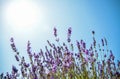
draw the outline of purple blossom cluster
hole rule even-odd
[[[92,31],[93,39],[93,41],[89,47],[86,46],[87,43],[83,40],[76,40],[76,42],[74,45],[71,41],[71,35],[72,31],[71,26],[69,29],[68,27],[67,38],[67,42],[60,43],[57,33],[57,29],[55,27],[54,30],[54,35],[58,44],[52,43],[48,40],[47,39],[48,46],[45,46],[45,51],[42,50],[44,49],[40,49],[39,53],[36,53],[32,52],[31,44],[29,40],[28,42],[27,45],[27,53],[29,57],[29,62],[26,62],[25,57],[20,55],[20,54],[15,45],[14,40],[13,38],[10,39],[11,43],[12,50],[15,52],[15,58],[18,63],[20,67],[21,68],[16,68],[13,64],[11,73],[9,73],[7,72],[6,74],[2,73],[0,75],[0,79],[120,79],[120,60],[117,61],[119,62],[115,62],[115,57],[112,52],[112,51],[108,49],[108,46],[106,38],[102,38],[101,41],[101,43],[97,43],[95,37],[95,33],[96,32]],[[77,50],[79,51],[76,51]]]

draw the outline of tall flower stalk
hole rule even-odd
[[[44,49],[40,49],[39,53],[33,53],[32,50],[30,41],[28,41],[27,46],[27,52],[29,59],[30,62],[26,62],[24,56],[21,56],[15,45],[14,39],[12,37],[11,40],[11,45],[12,49],[15,53],[15,58],[18,63],[20,67],[21,68],[17,68],[14,66],[12,66],[12,73],[8,73],[8,71],[5,75],[3,72],[0,76],[0,79],[120,79],[120,61],[119,59],[117,63],[113,60],[115,60],[115,56],[113,55],[112,51],[108,49],[108,44],[106,38],[102,38],[101,41],[101,43],[97,43],[96,39],[95,38],[95,31],[92,31],[93,39],[93,41],[89,47],[85,46],[88,44],[83,40],[77,40],[75,44],[71,42],[71,35],[72,31],[71,26],[69,29],[68,27],[67,38],[67,42],[65,42],[61,43],[57,33],[57,29],[55,28],[53,29],[54,33],[55,39],[58,44],[51,43],[49,40],[47,40],[48,46],[45,46],[45,51],[42,50]],[[78,51],[74,51],[74,49],[78,49]],[[68,42],[68,46],[67,44]]]

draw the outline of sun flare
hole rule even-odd
[[[10,26],[11,26],[15,29],[23,29],[32,27],[36,25],[36,23],[37,25],[41,17],[40,16],[40,7],[36,4],[34,2],[30,1],[23,0],[19,1],[16,0],[16,1],[9,2],[4,8],[4,17],[5,23],[6,23]]]

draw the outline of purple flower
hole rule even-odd
[[[93,57],[94,55],[93,51],[92,53],[91,51],[90,56]]]
[[[78,49],[80,49],[80,43],[77,41],[76,40]]]
[[[68,32],[68,36],[67,41],[70,42],[71,42],[71,38],[70,40],[72,30],[71,27],[69,27]]]
[[[105,37],[104,40],[107,47],[107,41]]]
[[[93,63],[97,60],[95,58],[91,58],[90,61],[90,63]]]
[[[68,32],[68,37],[72,36],[71,35],[72,29],[73,28],[69,27]]]
[[[25,67],[29,67],[29,64],[25,63],[24,64]]]
[[[94,37],[93,38],[93,44],[95,48],[96,46],[96,41]]]
[[[14,40],[12,36],[10,40],[12,42],[14,42]]]
[[[57,65],[55,64],[53,64],[52,68],[52,72],[55,73],[57,69]]]
[[[72,40],[69,38],[66,40],[69,42]]]
[[[92,31],[93,36],[95,33],[95,31]]]
[[[105,40],[101,39],[102,43],[102,46],[104,46],[104,41]]]
[[[12,71],[15,73],[19,72],[18,71],[18,69],[14,66],[12,66]]]
[[[93,50],[92,43],[89,50],[91,50],[89,51]]]
[[[10,39],[11,43],[11,46],[13,51],[18,53],[15,45],[14,40],[13,38]]]
[[[17,55],[15,55],[16,60],[19,61],[19,59]]]
[[[10,40],[12,49],[16,52],[15,57],[19,64],[21,72],[19,73],[17,68],[14,66],[12,66],[12,73],[10,74],[8,73],[3,75],[3,74],[0,75],[0,79],[16,79],[18,78],[18,74],[20,74],[19,77],[31,79],[46,79],[45,76],[45,75],[49,75],[48,79],[58,79],[62,76],[67,79],[66,75],[67,73],[69,78],[75,78],[75,75],[73,74],[84,76],[85,74],[87,79],[88,79],[87,76],[90,78],[94,77],[92,76],[96,76],[96,78],[99,78],[112,79],[111,75],[112,76],[113,76],[117,79],[120,74],[119,70],[120,66],[120,61],[118,60],[117,66],[116,68],[116,63],[114,62],[114,58],[115,58],[111,50],[110,49],[110,54],[108,58],[106,56],[106,48],[108,51],[107,47],[102,47],[102,49],[100,45],[105,46],[103,45],[107,45],[107,41],[104,37],[104,39],[101,39],[102,44],[97,43],[95,37],[94,38],[95,31],[92,31],[93,37],[93,42],[91,43],[89,48],[86,47],[87,43],[84,42],[84,40],[76,41],[76,46],[79,50],[77,51],[75,47],[75,50],[69,50],[74,48],[73,44],[74,45],[71,41],[71,35],[72,31],[71,27],[69,27],[67,33],[67,41],[65,42],[61,45],[61,42],[59,42],[58,43],[59,39],[57,36],[57,30],[56,28],[52,29],[54,30],[54,35],[58,44],[54,43],[50,43],[48,39],[47,42],[49,46],[50,47],[45,46],[45,50],[44,52],[41,48],[39,53],[35,53],[31,51],[31,44],[29,40],[27,43],[27,53],[29,56],[30,61],[28,62],[27,63],[24,57],[25,56],[20,56],[19,53],[16,48],[13,37]],[[97,52],[101,52],[105,53],[103,59],[103,55],[98,55],[99,53]],[[67,42],[68,42],[68,44],[64,44]],[[101,56],[101,58],[98,57]],[[98,50],[100,49],[101,51]],[[103,50],[105,51],[102,51]],[[89,73],[90,72],[92,73]]]
[[[81,57],[80,56],[80,54],[76,54],[77,58]]]
[[[68,47],[66,45],[65,47],[66,51],[68,51]]]
[[[35,59],[39,58],[39,55],[35,53],[34,54],[34,58],[37,58]]]
[[[106,58],[107,57],[105,53],[104,57]]]
[[[31,51],[30,43],[31,45],[30,41],[28,41],[27,46],[27,52],[29,56],[32,56]]]
[[[50,47],[52,47],[52,45],[49,41],[48,39],[47,42]]]
[[[87,56],[89,54],[89,50],[86,50],[85,53]]]
[[[33,73],[35,73],[35,72],[37,68],[37,66],[33,65],[32,68]]]
[[[54,36],[57,37],[57,30],[54,26]]]
[[[80,43],[83,44],[83,40],[80,40]]]
[[[4,73],[1,73],[0,76],[1,79],[3,79]]]
[[[87,56],[85,59],[85,62],[88,62],[89,58]]]
[[[86,43],[84,41],[83,45],[83,48],[86,48]]]
[[[14,41],[11,45],[12,48],[14,52],[17,52],[16,45],[15,47]]]
[[[111,50],[110,51],[110,57],[113,61],[114,60],[114,56]]]

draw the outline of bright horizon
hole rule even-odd
[[[51,40],[49,41],[54,42],[53,29],[55,26],[58,30],[58,34],[62,41],[66,41],[67,33],[67,29],[72,26],[72,37],[74,45],[76,40],[84,39],[88,44],[89,45],[91,41],[92,43],[92,38],[91,31],[95,29],[97,39],[99,43],[102,37],[106,37],[108,41],[108,45],[109,49],[111,49],[116,57],[116,59],[120,59],[120,52],[119,54],[120,48],[119,49],[120,40],[120,35],[119,37],[120,31],[120,1],[115,0],[109,0],[103,1],[105,0],[98,1],[92,0],[94,1],[82,1],[84,0],[76,1],[68,1],[70,0],[62,1],[57,1],[53,0],[51,1],[43,0],[37,1],[39,0],[24,0],[20,1],[8,0],[1,0],[0,3],[0,37],[0,73],[10,71],[12,64],[17,64],[14,57],[14,53],[11,48],[10,45],[10,39],[12,36],[15,40],[16,45],[18,50],[19,50],[21,55],[25,55],[27,58],[26,47],[27,41],[30,40],[32,44],[32,50],[39,53],[39,49],[42,48],[44,49],[44,46],[47,45],[46,39],[47,40]]]

